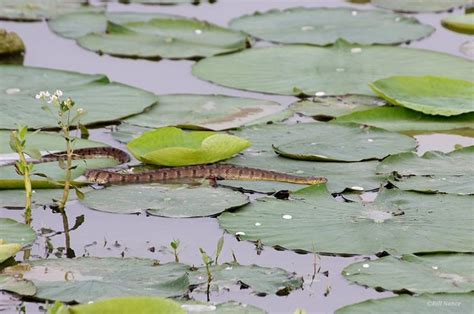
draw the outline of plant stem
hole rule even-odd
[[[20,161],[24,166],[24,174],[23,172],[25,190],[26,194],[25,215],[25,222],[27,225],[31,225],[32,221],[32,209],[31,211],[32,203],[32,187],[30,174],[30,170],[28,167],[28,163],[25,156],[23,151],[19,152]]]

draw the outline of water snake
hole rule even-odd
[[[305,177],[261,169],[224,164],[212,164],[210,165],[200,165],[180,167],[169,167],[150,170],[137,173],[122,173],[110,168],[90,169],[86,171],[85,176],[88,182],[100,184],[118,184],[147,183],[171,181],[178,181],[181,179],[204,179],[227,180],[266,181],[273,181],[308,185],[326,183],[327,179],[323,177]],[[129,162],[130,158],[129,154],[124,151],[117,148],[109,147],[97,147],[93,148],[74,149],[74,159],[105,158],[112,158],[123,164]],[[60,152],[45,155],[39,160],[34,163],[49,162],[56,161],[65,156],[66,152]]]

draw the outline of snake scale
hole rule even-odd
[[[224,164],[216,164],[214,165],[200,165],[180,167],[173,167],[161,168],[135,173],[121,173],[109,168],[90,169],[86,171],[85,176],[88,182],[106,185],[113,184],[150,183],[172,181],[178,181],[181,179],[204,179],[227,180],[268,181],[284,182],[288,183],[309,185],[326,183],[327,179],[323,177],[306,177],[293,175],[279,172]],[[123,164],[130,161],[130,156],[124,151],[117,148],[109,147],[97,147],[93,148],[74,149],[74,159],[108,158],[112,158]],[[57,161],[65,156],[66,152],[59,152],[42,156],[40,160],[34,161],[37,163]]]

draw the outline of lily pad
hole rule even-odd
[[[100,190],[94,190],[86,194],[86,198],[80,201],[85,205],[96,210],[117,213],[135,213],[145,211],[149,214],[159,216],[179,218],[191,217],[214,216],[228,209],[238,207],[249,203],[248,197],[241,193],[222,188],[215,188],[206,186],[190,187],[183,185],[162,185],[154,184],[152,185],[135,185],[113,186]]]
[[[2,207],[9,208],[24,208],[25,206],[26,193],[24,189],[21,189],[21,183],[18,184],[18,189],[14,189],[10,190],[0,189],[0,203]],[[32,199],[32,208],[37,208],[41,206],[54,204],[54,200],[58,200],[62,198],[63,190],[61,189],[37,189],[33,190]],[[73,193],[69,195],[69,200],[75,200],[75,194]]]
[[[399,76],[378,80],[370,85],[373,91],[378,95],[393,104],[402,106],[417,111],[432,115],[452,116],[474,111],[474,83],[468,81],[453,79],[446,77],[437,77],[431,76],[417,77]]]
[[[56,16],[73,12],[99,12],[104,10],[105,6],[88,6],[88,0],[47,0],[49,1],[41,0],[0,0],[0,18],[8,20],[31,21],[38,21]]]
[[[36,292],[36,288],[32,282],[20,278],[16,278],[12,276],[4,275],[0,274],[0,291],[7,291],[26,296],[33,296]]]
[[[252,15],[246,15],[230,21],[231,27],[245,32],[255,37],[269,41],[288,44],[310,44],[323,46],[332,44],[341,39],[351,43],[367,45],[376,44],[396,44],[408,41],[420,39],[429,35],[435,31],[433,27],[421,24],[414,18],[376,10],[361,10],[350,8],[292,8],[283,10],[272,10],[263,13],[257,12]]]
[[[444,18],[441,22],[444,27],[448,29],[452,30],[456,32],[470,34],[474,34],[474,13],[470,13],[472,14],[459,15],[455,16],[451,16]]]
[[[346,114],[335,119],[335,122],[347,123],[349,122],[374,126],[392,131],[403,132],[441,131],[460,129],[474,129],[474,113],[470,113],[447,117],[443,116],[438,116],[428,115],[409,109],[401,107],[382,106],[382,107]]]
[[[19,54],[23,53],[25,50],[25,46],[22,40],[17,34],[12,32],[8,32],[4,29],[0,29],[0,56],[2,57],[6,55]]]
[[[188,289],[189,280],[186,272],[188,267],[182,264],[172,263],[159,265],[153,260],[129,258],[79,258],[77,259],[49,259],[30,261],[31,269],[26,271],[18,270],[14,267],[7,268],[4,272],[10,274],[22,273],[24,279],[32,281],[38,289],[35,297],[48,300],[59,300],[65,302],[73,302],[86,303],[97,300],[115,297],[142,296],[153,296],[168,297],[184,295]]]
[[[8,218],[0,218],[0,238],[7,243],[17,243],[23,245],[21,246],[26,246],[31,244],[35,241],[36,235],[34,231],[31,227],[27,225]]]
[[[174,16],[159,13],[133,12],[109,12],[99,13],[90,12],[86,13],[74,13],[61,15],[47,22],[51,30],[62,37],[76,39],[90,33],[105,33],[107,30],[107,23],[109,21],[115,24],[121,25],[133,22],[146,22],[156,18],[169,18]]]
[[[371,3],[376,6],[386,9],[391,10],[402,12],[415,13],[438,12],[445,11],[471,3],[470,0],[448,0],[450,1],[442,0],[395,0],[397,1],[389,0],[372,0]]]
[[[439,294],[425,294],[417,296],[403,295],[399,296],[374,300],[370,300],[355,304],[346,306],[337,310],[335,314],[351,314],[404,313],[410,312],[411,313],[440,313],[446,314],[465,313],[469,313],[472,309],[474,305],[474,293],[443,293]]]
[[[135,157],[145,163],[168,166],[180,166],[212,163],[229,158],[250,146],[250,142],[235,136],[204,131],[192,131],[186,132],[174,127],[166,127],[145,133],[140,137],[129,142],[127,147]]]
[[[289,109],[297,113],[313,117],[317,120],[325,121],[337,117],[355,112],[363,111],[385,105],[387,103],[382,99],[377,97],[362,95],[342,95],[340,96],[334,96],[312,97],[314,98],[299,101],[290,105]]]
[[[275,94],[292,95],[316,95],[372,94],[368,86],[370,82],[390,76],[409,75],[413,76],[432,75],[448,76],[459,79],[471,80],[474,66],[469,60],[441,53],[410,48],[351,45],[343,41],[338,41],[335,45],[327,48],[304,46],[286,46],[252,49],[229,55],[211,57],[200,61],[193,66],[193,74],[199,78],[229,87],[241,89]]]
[[[398,152],[411,151],[415,149],[417,145],[415,139],[398,133],[394,133],[380,129],[356,125],[328,124],[317,123],[311,124],[308,123],[295,125],[290,127],[286,125],[284,130],[281,130],[281,137],[278,141],[285,144],[273,144],[275,152],[285,157],[295,159],[321,161],[357,161],[373,159],[382,159],[387,156]],[[270,136],[266,132],[265,136]]]
[[[78,44],[86,49],[101,53],[124,57],[157,59],[158,58],[170,58],[174,59],[203,57],[245,49],[248,43],[247,36],[240,32],[198,20],[177,16],[154,13],[144,13],[123,12],[119,13],[92,14],[73,14],[62,16],[54,20],[50,24],[51,29],[62,36],[76,39]]]
[[[396,172],[400,175],[405,176],[415,175],[420,176],[428,176],[432,175],[445,176],[470,176],[474,175],[474,167],[472,163],[474,152],[474,146],[470,146],[447,153],[432,151],[427,152],[421,157],[413,153],[403,153],[391,156],[387,158],[377,166],[377,173],[388,174]]]
[[[361,285],[393,291],[407,291],[418,294],[427,293],[438,293],[447,292],[451,293],[460,292],[470,292],[474,290],[474,282],[472,279],[472,274],[474,270],[474,257],[469,254],[437,254],[420,256],[410,255],[404,255],[399,258],[390,256],[387,256],[374,261],[366,261],[352,264],[345,268],[342,273],[346,279]]]
[[[120,3],[128,3],[126,4],[135,3],[148,4],[167,5],[186,4],[200,4],[198,3],[202,1],[200,0],[119,0]]]
[[[44,90],[63,90],[65,97],[71,98],[75,101],[77,108],[83,108],[87,113],[80,121],[87,125],[115,121],[143,111],[156,102],[156,96],[141,89],[117,83],[110,82],[106,76],[100,75],[89,75],[72,72],[40,68],[5,65],[1,65],[0,70],[0,95],[1,93],[0,109],[2,113],[0,117],[0,129],[16,129],[17,125],[26,125],[30,128],[57,128],[57,121],[40,108],[44,105],[34,98],[38,92]]]
[[[302,288],[303,284],[303,278],[297,276],[296,273],[291,273],[279,268],[266,268],[255,265],[245,266],[234,263],[227,263],[210,267],[213,278],[211,285],[211,290],[217,290],[224,289],[232,285],[239,285],[245,288],[250,288],[256,294],[261,296],[274,294],[285,295],[294,290]],[[194,271],[189,272],[191,285],[199,285],[198,290],[205,293],[207,286],[207,275],[205,267],[202,267]]]
[[[51,314],[107,314],[124,313],[147,314],[159,313],[168,314],[186,314],[187,312],[183,309],[182,309],[180,304],[172,300],[154,297],[145,297],[136,296],[132,297],[113,298],[99,301],[89,304],[69,306],[62,304],[57,306],[58,308]]]
[[[471,252],[473,248],[471,237],[473,231],[472,210],[472,199],[468,196],[440,195],[431,195],[393,190],[385,190],[379,194],[375,202],[366,204],[337,202],[328,192],[323,184],[306,188],[290,194],[290,200],[268,199],[259,200],[231,213],[224,213],[218,217],[220,226],[232,234],[238,234],[241,239],[255,241],[259,240],[265,245],[278,246],[294,250],[312,251],[315,246],[319,252],[338,254],[373,254],[384,251],[394,254],[447,251],[456,252]],[[449,232],[440,233],[439,230],[447,230],[449,227]]]
[[[22,249],[22,245],[17,243],[4,243],[6,242],[0,239],[0,264],[11,257],[14,256]]]
[[[470,195],[474,194],[474,181],[472,176],[411,176],[390,178],[389,182],[398,188],[403,190],[423,192],[426,193],[446,193],[464,195]]]
[[[232,301],[227,302],[218,304],[210,303],[205,303],[192,300],[183,301],[179,300],[177,301],[181,303],[181,307],[191,314],[194,313],[202,313],[225,314],[263,314],[267,312],[257,307]]]
[[[124,120],[129,124],[152,128],[157,128],[167,126],[176,126],[191,129],[202,129],[218,131],[237,128],[246,124],[271,121],[275,114],[281,113],[284,109],[284,107],[272,101],[244,98],[233,97],[221,95],[207,95],[178,94],[174,95],[158,96],[158,104],[145,113]],[[288,117],[292,113],[285,113],[284,118]]]

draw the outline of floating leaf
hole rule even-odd
[[[237,128],[243,125],[252,123],[272,121],[275,114],[283,114],[284,119],[292,114],[282,113],[284,107],[272,101],[244,98],[233,97],[221,95],[207,95],[178,94],[174,95],[158,96],[158,105],[153,107],[145,113],[126,119],[127,123],[144,127],[153,128],[168,126],[177,126],[185,128],[198,129],[205,129],[217,131]]]
[[[81,303],[86,303],[97,300],[115,297],[139,296],[153,296],[168,297],[184,295],[188,289],[188,277],[186,273],[188,266],[181,264],[171,263],[159,265],[153,260],[129,258],[80,258],[76,259],[47,259],[31,261],[31,269],[20,271],[25,279],[32,281],[37,288],[36,298],[69,302],[75,301]],[[17,273],[16,268],[7,268],[4,273]]]
[[[345,268],[342,273],[346,279],[361,285],[393,291],[407,291],[418,294],[426,293],[459,292],[470,292],[474,290],[474,281],[471,280],[474,269],[474,257],[469,254],[437,254],[420,256],[410,255],[404,255],[399,258],[391,256],[387,256],[374,261],[366,261],[352,264]]]
[[[453,251],[458,252],[470,252],[474,249],[471,239],[474,223],[472,216],[472,199],[468,196],[440,195],[429,195],[412,192],[404,192],[396,190],[385,190],[379,194],[375,202],[364,205],[357,203],[344,203],[336,201],[327,191],[324,185],[306,188],[290,194],[290,200],[268,199],[259,200],[231,213],[224,213],[218,217],[220,226],[232,234],[238,234],[241,239],[255,241],[260,240],[264,245],[279,246],[289,249],[311,251],[315,245],[319,252],[342,254],[373,254],[384,251],[394,254],[421,252]]]
[[[144,13],[122,12],[123,13],[91,14],[73,14],[62,16],[50,23],[50,27],[57,33],[68,38],[75,38],[78,44],[84,48],[100,53],[104,53],[116,56],[146,58],[194,58],[203,57],[245,49],[247,45],[247,36],[240,32],[225,28],[203,21],[176,16],[152,13]]]
[[[400,257],[386,256],[380,259],[373,261],[366,261],[349,265],[341,272],[347,279],[360,285],[394,291],[407,291],[418,294],[425,293],[458,292],[470,292],[474,290],[474,283],[471,278],[474,270],[474,257],[469,254],[438,254],[421,256],[409,255],[404,255]]]
[[[20,278],[16,278],[12,276],[4,275],[0,274],[0,291],[7,291],[26,296],[33,296],[36,292],[36,288],[32,282]],[[3,310],[3,305],[2,308]]]
[[[472,14],[459,15],[455,16],[449,16],[443,19],[442,20],[441,22],[444,27],[459,33],[474,34],[474,13],[470,13]]]
[[[240,285],[241,287],[250,288],[256,295],[273,295],[271,294],[285,295],[296,289],[302,288],[303,280],[301,277],[297,277],[296,273],[291,273],[279,268],[266,268],[255,265],[245,266],[234,263],[227,263],[210,267],[212,275],[211,290],[217,290],[224,289],[231,285]],[[206,290],[207,284],[207,275],[205,267],[201,267],[195,271],[189,272],[191,285],[200,285],[198,289],[202,292]]]
[[[96,210],[117,213],[135,213],[145,211],[149,214],[159,216],[180,218],[210,216],[216,215],[228,209],[238,207],[249,203],[248,197],[241,193],[222,188],[215,188],[203,186],[195,187],[188,187],[184,185],[154,185],[135,185],[113,186],[100,190],[94,190],[86,194],[85,199],[80,201],[85,205]]]
[[[255,37],[269,41],[290,44],[310,44],[323,46],[331,44],[340,39],[346,40],[347,42],[367,45],[376,44],[396,44],[408,41],[420,39],[429,35],[434,31],[433,27],[421,24],[414,18],[406,17],[388,12],[373,10],[360,10],[349,8],[292,8],[283,10],[272,10],[262,13],[258,12],[251,15],[246,15],[230,21],[231,27],[248,33]]]
[[[468,60],[441,53],[410,48],[350,45],[342,41],[338,41],[334,46],[327,48],[304,46],[286,46],[252,49],[233,54],[207,58],[196,63],[193,67],[193,74],[199,78],[229,87],[274,94],[297,95],[303,93],[307,95],[316,95],[372,94],[368,86],[370,82],[390,76],[405,75],[417,76],[428,75],[449,76],[453,78],[472,80],[473,63]]]
[[[279,143],[272,142],[275,152],[285,157],[304,160],[327,161],[358,161],[372,159],[382,159],[387,156],[398,152],[411,151],[416,148],[416,141],[411,137],[375,128],[352,125],[313,123],[306,123],[292,126],[285,126],[278,128],[278,126],[273,126],[267,129],[262,135],[271,137],[276,139],[276,134],[270,134],[274,130],[279,131],[281,138],[277,139]]]
[[[452,116],[474,111],[474,83],[467,81],[453,79],[445,77],[439,77],[429,76],[419,77],[399,76],[378,80],[370,85],[373,91],[378,95],[393,104],[402,106],[417,111],[432,115]]]
[[[0,239],[0,264],[9,258],[16,255],[22,248],[22,245],[17,243],[4,243],[6,242]]]
[[[38,21],[56,16],[73,12],[99,12],[105,10],[104,6],[88,6],[88,0],[47,0],[49,1],[41,0],[0,0],[0,18],[8,20],[29,21]]]
[[[130,297],[114,298],[103,300],[88,304],[69,306],[62,304],[55,314],[107,314],[124,313],[147,314],[159,313],[166,314],[186,314],[187,312],[183,309],[182,309],[180,304],[169,299],[153,297],[144,297],[136,296]]]
[[[290,105],[289,109],[293,111],[307,116],[311,116],[318,120],[324,121],[327,120],[354,112],[363,111],[381,106],[386,104],[386,102],[380,98],[371,96],[361,95],[342,95],[340,96],[334,96],[312,97],[314,98],[299,101]]]
[[[8,190],[0,189],[0,203],[2,207],[9,208],[25,208],[26,192],[22,187],[20,181],[18,184],[18,189]],[[54,203],[53,199],[54,200],[58,200],[62,198],[63,193],[63,189],[37,189],[33,190],[32,199],[32,208],[35,208],[46,205],[50,205]],[[74,193],[70,193],[69,200],[72,200],[76,199]],[[1,184],[1,178],[0,180],[0,186]]]
[[[2,96],[0,102],[0,109],[2,113],[0,117],[0,129],[16,129],[18,125],[26,125],[30,128],[52,128],[57,127],[57,121],[42,109],[42,104],[34,97],[38,92],[44,90],[62,90],[65,96],[73,99],[77,108],[83,108],[87,113],[80,121],[85,125],[114,121],[141,112],[156,102],[156,96],[143,90],[122,84],[110,82],[106,76],[100,75],[91,75],[48,69],[7,65],[1,65],[0,70],[0,92]]]
[[[439,294],[425,294],[417,296],[403,295],[399,296],[374,300],[370,300],[355,304],[346,306],[337,310],[335,314],[341,314],[394,313],[424,313],[428,311],[431,313],[469,313],[472,309],[474,305],[474,293],[443,293]]]
[[[388,174],[395,172],[403,176],[417,175],[424,176],[434,175],[443,176],[470,176],[474,175],[474,168],[472,164],[474,153],[474,146],[471,146],[456,150],[449,153],[435,152],[437,151],[427,152],[422,156],[420,157],[414,153],[408,152],[395,155],[389,157],[377,166],[377,172],[383,174]]]
[[[203,313],[226,314],[263,314],[267,312],[257,307],[232,301],[225,302],[220,304],[206,303],[198,302],[193,300],[183,301],[177,301],[181,303],[181,307],[189,313]]]
[[[443,131],[455,129],[461,129],[465,128],[474,129],[474,113],[463,114],[449,117],[428,115],[412,110],[406,108],[398,107],[382,106],[382,107],[351,113],[338,117],[335,122],[347,123],[349,122],[374,126],[392,131],[402,132],[415,131],[413,132],[430,131]]]
[[[464,195],[470,195],[474,194],[474,181],[472,176],[408,176],[404,177],[400,177],[390,178],[389,182],[398,188],[404,190],[415,191],[429,193],[446,193]]]
[[[6,218],[0,218],[0,239],[8,243],[18,243],[24,246],[32,244],[35,241],[36,235],[33,229],[29,226],[25,224],[20,223],[12,219]]]
[[[186,132],[174,127],[166,127],[145,133],[140,137],[128,143],[127,147],[136,158],[146,163],[169,166],[181,166],[211,163],[230,158],[234,155],[250,146],[250,142],[235,136],[203,131],[192,131]]]
[[[448,0],[450,1],[442,0],[401,0],[372,0],[371,3],[376,6],[386,9],[403,12],[413,13],[436,12],[446,11],[456,7],[458,7],[469,4],[471,0]]]

